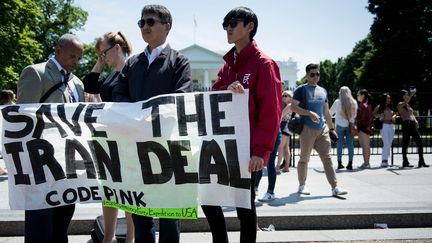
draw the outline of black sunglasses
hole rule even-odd
[[[151,27],[154,26],[155,23],[162,23],[162,24],[166,23],[166,22],[154,19],[155,18],[150,18],[146,19],[140,19],[137,23],[140,28],[143,28],[147,22],[147,25]]]
[[[232,28],[235,28],[237,26],[238,22],[244,21],[242,20],[244,19],[236,18],[232,18],[231,20],[227,22],[223,22],[222,25],[224,30],[227,30],[228,26]]]
[[[316,73],[310,73],[310,77],[315,77],[315,76],[319,77],[320,75],[320,73],[318,72]]]
[[[107,52],[111,49],[114,48],[115,45],[112,46],[108,48],[103,51],[102,52],[101,56],[104,57],[105,57]]]

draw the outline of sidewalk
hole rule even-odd
[[[372,169],[347,171],[343,170],[337,172],[338,184],[350,193],[343,198],[332,197],[330,187],[326,179],[319,157],[312,156],[309,168],[307,184],[312,194],[307,196],[297,194],[298,181],[295,167],[291,169],[289,173],[284,173],[278,176],[275,190],[276,199],[269,203],[256,202],[259,227],[263,228],[273,224],[276,232],[259,232],[258,237],[261,242],[284,242],[278,240],[299,241],[288,236],[298,235],[300,241],[320,241],[324,239],[328,241],[338,240],[324,237],[321,230],[330,230],[324,232],[335,232],[331,230],[342,230],[347,233],[325,233],[325,235],[343,235],[347,238],[341,240],[370,240],[371,233],[361,233],[357,234],[349,233],[345,230],[359,229],[369,230],[373,229],[375,223],[386,223],[391,230],[371,230],[379,233],[376,239],[432,239],[432,168],[416,168],[402,169],[398,167],[380,168],[380,156],[372,156],[371,161]],[[23,211],[10,211],[8,203],[7,177],[0,176],[0,236],[22,235],[23,229]],[[70,229],[72,234],[87,235],[91,228],[95,217],[101,214],[100,204],[78,204]],[[211,234],[197,232],[209,232],[207,223],[201,211],[198,220],[190,220],[182,221],[182,232],[194,232],[197,236],[207,236]],[[226,208],[227,226],[232,240],[238,240],[239,225],[236,216],[235,209]],[[264,176],[261,182],[257,198],[261,197],[266,192],[267,178]],[[395,230],[399,228],[425,228],[414,232],[425,233],[417,236],[413,233],[401,233],[404,229]],[[418,158],[416,155],[409,155],[410,160],[415,166]],[[355,167],[361,164],[361,156],[356,156],[354,160]],[[432,155],[428,154],[425,158],[427,164],[432,164]],[[401,155],[395,155],[395,164],[400,165]],[[206,238],[198,238],[193,242],[207,242]],[[190,233],[184,236],[186,237],[194,234]],[[0,166],[4,166],[2,159]],[[307,236],[301,239],[300,235]]]

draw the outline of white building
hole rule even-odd
[[[223,54],[212,51],[196,44],[195,44],[178,51],[189,59],[192,71],[193,87],[193,91],[199,91],[210,90],[212,85],[217,78],[218,71],[222,67],[223,63]],[[294,62],[291,57],[288,61],[277,61],[280,71],[282,80],[285,88],[294,88],[297,80],[297,62]]]

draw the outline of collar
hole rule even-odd
[[[56,56],[50,58],[50,60],[52,60],[58,69],[60,71],[64,69],[61,65],[55,58],[55,57]],[[66,69],[65,71],[68,73],[68,72]]]
[[[228,63],[232,64],[243,65],[243,63],[249,60],[252,55],[259,51],[258,47],[254,39],[250,44],[246,46],[238,53],[236,53],[235,45],[228,53],[227,52],[224,56],[224,60]]]
[[[150,54],[149,47],[149,46],[146,47],[144,51],[144,52],[147,57],[149,61],[150,64],[154,59],[160,55],[167,45],[169,43],[165,42],[164,43],[153,49]]]

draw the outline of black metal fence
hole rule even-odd
[[[423,146],[423,150],[424,154],[432,154],[432,116],[418,116],[417,119],[419,123],[419,133],[422,139]],[[394,155],[402,154],[402,129],[401,125],[396,125],[395,130],[395,135],[393,141],[391,152],[391,163],[393,166],[394,160]],[[383,145],[381,137],[379,130],[376,130],[373,136],[371,136],[371,155],[381,155]],[[293,135],[291,143],[292,165],[295,166],[296,157],[300,155],[299,142],[298,135]],[[412,138],[407,151],[408,154],[417,154],[417,146]],[[358,155],[362,155],[362,150],[358,142],[357,137],[355,137],[354,142],[354,156]],[[331,155],[337,155],[336,144],[332,144]],[[347,156],[347,150],[345,145],[344,147],[343,154]],[[311,156],[316,156],[318,155],[314,149]]]

